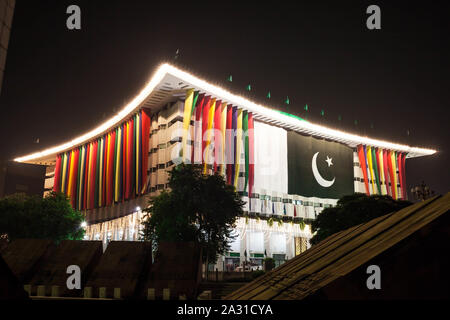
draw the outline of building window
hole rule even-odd
[[[248,260],[250,260],[250,266],[254,268],[251,269],[263,270],[263,254],[260,258],[259,253],[257,257],[252,257]]]
[[[283,233],[272,233],[270,237],[270,248],[272,253],[275,254],[285,254],[286,252],[286,235]]]
[[[273,258],[275,263],[275,267],[277,267],[283,264],[286,260],[286,255],[284,254],[273,254]]]
[[[240,254],[235,252],[233,252],[229,253],[230,256],[225,258],[225,271],[232,272],[230,271],[235,271],[240,265]]]
[[[303,237],[295,237],[295,254],[296,256],[302,253],[307,250],[307,239]]]

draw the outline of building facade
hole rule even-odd
[[[142,210],[147,204],[150,197],[158,194],[167,187],[168,171],[181,162],[201,164],[205,174],[219,173],[238,191],[245,203],[244,216],[238,219],[235,239],[228,254],[219,260],[216,267],[220,270],[233,270],[245,260],[262,267],[264,257],[272,257],[280,264],[306,250],[312,237],[310,223],[323,209],[335,205],[341,196],[357,192],[372,194],[387,194],[396,199],[406,198],[405,162],[407,158],[433,154],[434,150],[418,148],[371,139],[319,126],[293,115],[264,107],[209,83],[173,66],[164,63],[155,73],[143,90],[118,114],[93,130],[65,144],[14,160],[47,165],[46,192],[54,191],[63,192],[71,199],[72,206],[85,214],[88,223],[86,238],[108,242],[112,240],[138,240],[143,216]]]
[[[2,86],[7,54],[8,47],[13,17],[14,14],[15,0],[0,0],[0,95]]]
[[[44,183],[46,172],[46,167],[42,165],[31,164],[27,163],[20,163],[12,161],[4,161],[0,160],[0,198],[17,193],[23,193],[30,196],[35,195],[42,197],[44,190]]]

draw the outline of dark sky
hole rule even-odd
[[[257,101],[286,110],[282,103],[287,95],[290,101],[289,111],[312,121],[351,132],[395,142],[440,150],[437,155],[407,160],[407,185],[416,185],[423,180],[438,193],[449,192],[449,88],[449,11],[444,1],[414,3],[403,1],[342,2],[300,1],[283,3],[279,1],[231,2],[116,1],[30,1],[18,0],[14,16],[0,106],[1,157],[10,158],[62,143],[94,127],[138,93],[157,66],[164,61],[171,62],[177,49],[181,52],[177,65],[204,78]],[[82,14],[82,30],[72,32],[66,28],[66,8],[71,4],[79,4]],[[381,30],[371,31],[366,28],[366,7],[375,3],[381,7]],[[270,89],[273,98],[268,101],[264,98]],[[249,93],[244,90],[250,82],[253,90]],[[234,83],[225,82],[230,73]],[[302,111],[306,103],[310,108],[309,112]],[[323,108],[325,117],[319,116]],[[33,143],[39,137],[40,144]]]

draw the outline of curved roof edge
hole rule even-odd
[[[311,123],[291,115],[253,102],[243,97],[234,94],[216,85],[211,84],[185,71],[179,69],[169,64],[165,63],[160,65],[142,90],[118,113],[92,130],[60,145],[14,159],[18,162],[36,162],[83,144],[105,133],[111,128],[119,124],[139,108],[147,105],[151,99],[160,102],[160,98],[150,97],[156,89],[173,93],[192,88],[216,97],[231,104],[245,109],[253,113],[255,119],[270,123],[302,133],[316,136],[342,143],[354,147],[360,144],[409,153],[407,157],[415,157],[435,154],[436,150],[408,146],[357,135]]]

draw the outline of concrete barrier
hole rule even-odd
[[[24,284],[24,289],[28,294],[30,297],[32,294],[32,286],[29,284],[25,285]]]
[[[121,299],[121,288],[114,288],[114,293],[113,295],[114,299]]]
[[[163,291],[163,300],[170,300],[170,288],[164,288]]]
[[[85,287],[84,290],[84,298],[92,298],[92,287]]]
[[[46,286],[44,285],[38,285],[37,288],[37,292],[36,296],[46,296]]]
[[[56,285],[53,285],[51,288],[51,296],[54,297],[59,297],[60,287]]]
[[[98,297],[101,298],[107,298],[106,287],[101,287],[100,286],[99,291]]]
[[[155,288],[148,288],[147,293],[147,300],[154,300],[156,299]]]

